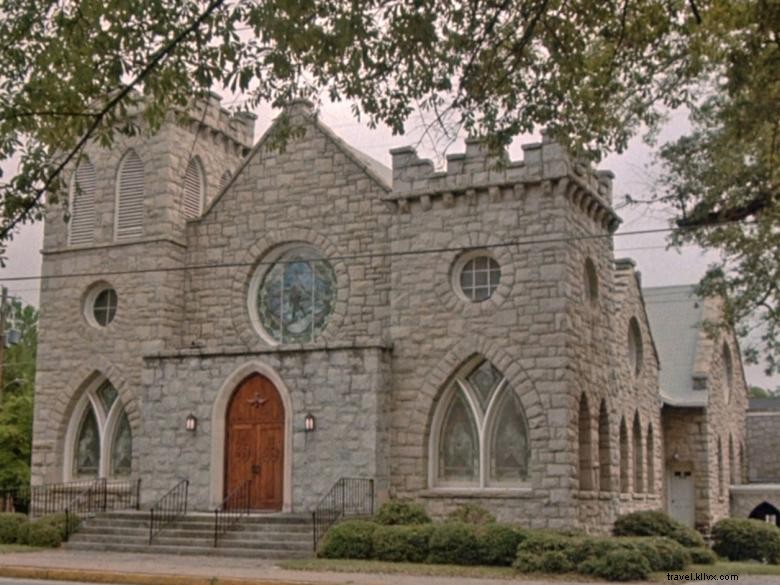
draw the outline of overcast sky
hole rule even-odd
[[[631,235],[621,236],[625,232],[668,226],[668,217],[659,211],[645,208],[620,208],[617,213],[624,219],[614,241],[616,258],[630,257],[636,260],[645,287],[692,284],[702,277],[708,265],[718,258],[714,253],[706,254],[696,247],[686,247],[681,252],[666,250],[664,234]],[[425,141],[421,141],[419,131],[412,131],[404,136],[395,136],[386,128],[370,129],[353,118],[348,104],[326,104],[320,112],[320,119],[345,141],[390,167],[389,149],[400,146],[416,145],[420,155],[436,160],[437,154]],[[651,149],[635,138],[625,153],[608,157],[598,168],[613,170],[616,176],[614,184],[614,199],[617,204],[627,192],[640,199],[652,183]],[[0,270],[0,279],[17,276],[38,276],[41,268],[42,224],[23,227],[8,248],[7,268]],[[38,305],[39,280],[3,281],[11,294],[20,297],[30,304]],[[746,367],[748,383],[773,388],[780,386],[780,377],[766,378],[760,366]],[[672,115],[661,137],[663,141],[671,139],[688,129],[684,114]],[[275,113],[269,108],[260,108],[257,112],[256,139],[267,129]],[[514,160],[522,159],[522,143],[539,140],[538,135],[516,138],[510,149],[510,157]],[[449,153],[461,152],[464,148],[461,140],[448,149]]]

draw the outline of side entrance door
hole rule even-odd
[[[233,394],[228,409],[226,429],[226,458],[225,497],[252,479],[249,499],[251,508],[259,510],[281,510],[283,502],[284,440],[285,411],[281,398],[272,382],[262,375],[254,374],[243,381]]]
[[[690,471],[669,471],[668,475],[669,479],[669,489],[668,493],[669,503],[668,511],[671,516],[690,527],[694,527],[695,521],[695,492],[694,479]]]

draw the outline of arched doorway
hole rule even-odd
[[[749,518],[768,522],[780,527],[780,511],[773,505],[767,502],[763,502],[759,505],[749,514]]]
[[[282,510],[284,493],[285,411],[282,400],[274,384],[264,375],[252,374],[241,382],[232,395],[227,412],[226,422],[224,495],[230,494],[251,478],[250,508],[262,510]]]

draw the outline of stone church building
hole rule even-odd
[[[186,123],[170,121],[157,134],[119,138],[109,151],[92,144],[71,173],[69,208],[52,207],[46,217],[34,429],[33,484],[55,483],[94,477],[141,479],[141,501],[151,503],[185,477],[190,480],[190,508],[209,511],[251,478],[251,507],[266,512],[309,512],[341,477],[373,477],[379,499],[409,496],[439,515],[464,502],[479,503],[503,519],[534,527],[608,529],[618,514],[641,509],[664,509],[702,530],[729,513],[729,491],[744,480],[746,387],[737,344],[731,333],[712,340],[700,327],[701,320],[717,316],[718,302],[694,298],[689,286],[644,290],[633,261],[614,259],[612,235],[620,221],[612,206],[612,174],[575,162],[553,141],[525,145],[523,160],[497,163],[473,140],[439,172],[411,148],[392,150],[392,170],[350,147],[317,120],[307,102],[292,103],[287,113],[302,130],[280,151],[269,147],[275,126],[255,144],[251,115],[229,115],[213,98]]]

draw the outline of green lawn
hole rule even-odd
[[[18,552],[33,552],[39,550],[39,548],[16,544],[0,544],[0,554]]]
[[[510,567],[469,566],[403,563],[361,560],[319,559],[302,559],[279,562],[278,567],[289,570],[358,573],[397,574],[448,577],[451,576],[500,579],[516,579],[519,575]],[[720,562],[713,565],[693,565],[684,571],[673,572],[677,574],[704,573],[718,575],[734,574],[739,575],[780,575],[780,565],[768,565],[746,562]],[[534,579],[542,579],[554,581],[598,581],[600,580],[577,574],[545,574],[533,573]],[[667,572],[653,574],[652,579],[657,582],[667,583]]]

